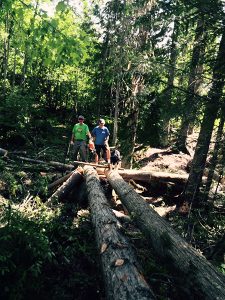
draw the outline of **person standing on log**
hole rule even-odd
[[[109,163],[110,163],[110,150],[108,142],[110,134],[109,130],[108,129],[105,125],[105,120],[103,119],[99,119],[98,124],[99,125],[95,127],[92,132],[92,136],[94,137],[94,140],[96,152],[95,158],[95,162],[97,165],[99,161],[101,156],[101,149],[103,152],[103,156],[106,162]]]
[[[87,144],[86,139],[87,141],[87,135],[91,140],[91,136],[88,125],[84,123],[84,117],[80,115],[78,118],[78,123],[74,125],[73,129],[72,130],[71,142],[70,142],[74,147],[74,158],[76,162],[78,153],[80,153],[81,159],[84,162],[88,161],[87,160]]]

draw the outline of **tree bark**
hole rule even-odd
[[[116,83],[115,102],[114,117],[113,134],[112,144],[115,145],[117,144],[118,138],[118,125],[119,109],[119,105],[120,89],[120,85],[121,69],[120,71],[121,66],[122,65],[120,65],[117,76],[116,77]],[[120,50],[121,52],[122,50],[122,46]]]
[[[204,192],[204,200],[207,201],[212,183],[215,170],[218,160],[218,156],[219,152],[221,149],[221,144],[223,132],[223,130],[225,119],[223,114],[222,114],[219,125],[217,133],[216,140],[215,144],[212,158],[210,162],[209,172],[207,178],[207,180]]]
[[[6,83],[8,71],[9,52],[10,44],[10,33],[9,35],[10,29],[10,25],[9,14],[7,11],[5,21],[5,32],[6,34],[4,40],[4,48],[3,65],[3,95],[7,94],[6,93]]]
[[[169,223],[162,218],[147,204],[143,201],[142,197],[135,192],[132,187],[128,185],[116,171],[110,171],[106,173],[108,179],[113,188],[119,196],[121,200],[140,229],[146,236],[152,247],[165,264],[174,274],[180,281],[180,285],[184,290],[184,295],[189,299],[195,299],[220,300],[225,299],[225,277],[221,274],[199,253],[187,243],[184,239],[179,236],[169,224]]]
[[[105,281],[107,297],[109,299],[117,300],[126,299],[133,300],[148,299],[156,299],[137,267],[137,262],[131,247],[126,239],[119,230],[119,224],[110,207],[105,196],[102,191],[97,173],[92,167],[84,166],[84,175],[86,180],[88,196],[90,206],[92,221],[94,225],[97,243],[101,258],[102,267]]]
[[[208,96],[203,119],[198,139],[190,173],[188,181],[185,192],[185,197],[190,204],[195,200],[197,203],[197,197],[200,186],[202,182],[202,177],[205,166],[212,133],[217,115],[220,105],[220,99],[222,95],[224,86],[225,74],[225,25],[224,25],[222,38],[221,39],[219,49],[215,66],[213,72],[213,84]]]
[[[196,115],[198,100],[196,96],[198,92],[199,86],[199,78],[200,76],[199,71],[202,72],[201,68],[199,68],[199,62],[204,53],[205,43],[205,26],[204,15],[200,16],[196,29],[194,45],[190,67],[188,86],[185,102],[184,114],[182,120],[181,126],[179,131],[177,140],[176,145],[179,150],[185,153],[189,154],[189,153],[186,147],[186,142],[188,134],[189,125],[193,123],[196,117]]]
[[[223,260],[223,258],[225,251],[225,233],[220,240],[216,243],[211,254],[210,253],[209,259],[213,259],[218,256],[220,256]]]
[[[122,179],[128,180],[132,179],[135,180],[148,183],[150,184],[154,182],[161,182],[166,183],[170,182],[183,185],[187,182],[188,178],[188,175],[184,175],[171,173],[159,172],[149,171],[135,170],[131,170],[128,169],[124,170],[119,170],[119,174],[124,178]]]
[[[51,189],[61,184],[67,180],[73,173],[74,172],[71,172],[62,177],[58,179],[52,183],[48,185],[48,189]]]
[[[30,21],[29,28],[29,30],[27,30],[27,36],[25,41],[24,58],[22,69],[22,74],[21,87],[24,87],[25,85],[26,78],[28,69],[28,65],[29,61],[32,57],[32,52],[34,48],[35,46],[36,48],[36,43],[34,42],[33,33],[31,36],[31,30],[34,29],[34,26],[36,18],[38,14],[39,0],[37,0],[35,4],[34,14],[33,15]],[[31,46],[32,44],[32,48]]]
[[[104,168],[109,168],[109,165],[108,164],[104,165],[97,164],[95,163],[91,163],[78,161],[74,161],[74,165],[88,165],[94,167],[101,168],[106,169]],[[123,168],[119,168],[120,170],[124,170]]]
[[[4,157],[8,155],[8,151],[2,148],[0,148],[0,156],[3,156]]]
[[[172,35],[171,40],[170,53],[169,64],[168,73],[167,86],[164,92],[163,93],[163,104],[164,108],[162,112],[163,126],[163,127],[160,144],[161,143],[163,147],[168,146],[169,142],[169,138],[170,118],[171,117],[169,113],[171,108],[171,101],[172,97],[174,80],[175,76],[175,69],[178,52],[177,47],[177,43],[179,28],[179,23],[178,18],[176,15],[174,22],[174,26]]]
[[[52,196],[48,199],[46,204],[49,206],[53,206],[68,195],[70,191],[74,188],[74,186],[78,185],[82,182],[83,178],[83,174],[82,176],[83,171],[82,168],[76,169],[73,173],[62,186],[60,186]]]
[[[127,101],[128,103],[128,118],[127,127],[130,129],[126,131],[126,136],[124,136],[124,142],[121,146],[122,150],[122,152],[126,153],[126,155],[124,161],[125,166],[131,168],[132,170],[133,161],[133,157],[134,151],[137,135],[137,131],[139,116],[139,106],[138,95],[141,91],[143,87],[143,81],[144,81],[143,77],[139,74],[135,75],[133,75],[131,82],[131,94]]]
[[[46,164],[54,167],[59,170],[73,170],[75,168],[74,165],[70,164],[64,164],[59,162],[51,161],[43,161],[29,158],[18,156],[15,157],[21,160],[37,164],[43,164],[47,165]]]

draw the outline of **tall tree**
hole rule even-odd
[[[203,61],[203,57],[205,48],[205,37],[204,39],[205,31],[205,24],[204,15],[200,14],[198,20],[195,34],[195,38],[190,66],[190,70],[188,82],[188,86],[185,100],[183,116],[177,139],[177,148],[181,151],[185,153],[189,153],[186,147],[186,140],[188,135],[188,131],[190,123],[193,123],[196,117],[197,106],[198,98],[194,95],[197,95],[198,91],[199,83],[198,85],[199,78],[203,74],[199,74],[200,68],[200,62]]]
[[[171,105],[172,99],[173,86],[175,77],[175,69],[178,51],[177,48],[178,35],[179,23],[179,19],[176,15],[174,21],[173,31],[171,39],[170,53],[169,56],[169,64],[168,73],[167,86],[165,90],[162,94],[162,98],[164,99],[164,109],[162,114],[163,122],[163,127],[161,140],[161,144],[164,146],[168,146],[168,138],[170,130],[170,117],[168,113],[169,110]]]
[[[213,81],[211,89],[208,95],[205,107],[204,115],[197,144],[187,185],[185,191],[185,197],[190,203],[197,199],[196,197],[199,191],[200,186],[202,181],[202,177],[205,165],[209,147],[215,120],[217,116],[218,111],[220,107],[220,101],[223,91],[225,76],[225,27],[223,23],[222,30],[222,37],[220,43],[218,52],[215,64],[213,71]]]

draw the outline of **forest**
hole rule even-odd
[[[220,0],[0,0],[0,260],[0,300],[51,299],[57,300],[152,299],[164,300],[197,299],[225,299],[225,137],[224,133],[225,107],[225,2]],[[96,165],[89,154],[88,163],[74,162],[73,148],[70,144],[72,129],[81,114],[90,131],[96,126],[99,119],[103,118],[110,133],[109,144],[111,149],[120,149],[122,166]]]

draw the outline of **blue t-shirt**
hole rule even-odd
[[[110,134],[108,128],[104,126],[101,128],[98,126],[97,126],[93,129],[92,134],[95,138],[95,144],[98,145],[104,145],[104,143],[106,139]]]

